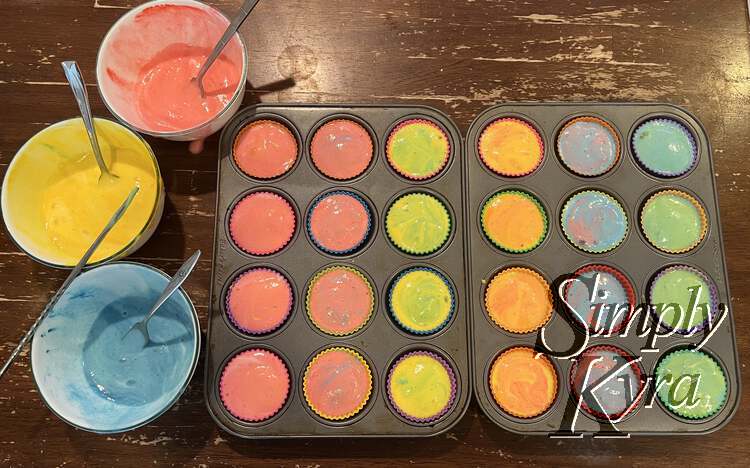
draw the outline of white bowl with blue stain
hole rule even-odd
[[[169,277],[159,270],[146,265],[128,262],[118,262],[101,266],[85,272],[74,281],[39,327],[32,343],[31,360],[34,379],[45,403],[61,419],[78,428],[99,433],[114,433],[128,431],[147,424],[168,410],[184,392],[195,370],[200,352],[200,327],[194,306],[182,289],[175,292],[149,322],[149,331],[153,342],[145,348],[143,335],[136,331],[126,334],[133,324],[142,319],[167,285]]]

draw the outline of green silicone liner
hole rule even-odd
[[[439,199],[427,193],[418,191],[416,192],[411,192],[398,197],[389,206],[386,212],[385,231],[391,244],[399,250],[410,255],[423,256],[429,255],[438,251],[446,244],[451,234],[453,227],[453,220],[445,204]],[[388,228],[388,220],[390,216],[391,210],[401,199],[416,195],[428,197],[438,203],[448,221],[448,228],[444,236],[441,240],[440,245],[430,250],[420,251],[411,250],[402,245],[393,238],[389,229]]]
[[[715,363],[721,372],[724,383],[724,390],[721,396],[720,402],[713,411],[703,415],[697,416],[692,416],[680,413],[678,410],[674,409],[662,400],[661,394],[657,391],[657,396],[663,405],[670,413],[682,418],[690,420],[701,420],[706,419],[716,414],[723,409],[726,403],[728,384],[725,371],[719,362],[712,356],[709,353],[701,351],[695,351],[687,349],[673,351],[668,353],[659,359],[657,366],[654,373],[657,377],[662,366],[662,365],[675,355],[689,353],[697,353],[709,359]]]
[[[544,241],[548,234],[549,230],[549,221],[546,211],[540,201],[533,195],[524,191],[510,189],[508,190],[500,190],[484,202],[480,215],[480,223],[484,236],[496,247],[505,252],[518,254],[527,253],[537,248]],[[520,196],[533,202],[541,214],[544,222],[544,226],[543,233],[533,245],[526,249],[511,249],[504,246],[494,240],[489,234],[484,223],[484,216],[487,206],[495,199],[506,194],[512,194]]]

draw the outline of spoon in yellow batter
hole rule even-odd
[[[114,182],[119,178],[108,169],[103,158],[96,132],[89,103],[88,96],[84,81],[77,62],[73,61],[64,61],[62,65],[64,72],[76,99],[95,157],[101,173],[99,182],[105,181],[110,183]]]

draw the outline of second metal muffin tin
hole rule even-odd
[[[663,267],[672,264],[686,264],[700,268],[712,278],[718,289],[720,303],[729,305],[730,297],[724,256],[711,150],[705,129],[692,115],[672,105],[599,103],[586,104],[531,103],[499,105],[486,110],[471,125],[466,140],[467,234],[469,242],[468,287],[472,322],[473,370],[474,390],[480,406],[489,418],[501,427],[517,433],[566,436],[571,428],[571,408],[575,410],[575,399],[570,396],[568,381],[572,360],[552,358],[558,374],[558,393],[555,402],[547,412],[536,418],[522,419],[506,414],[494,401],[489,388],[489,371],[494,358],[503,351],[515,346],[541,347],[540,333],[516,334],[507,332],[494,325],[484,308],[484,289],[497,271],[512,266],[531,268],[542,274],[551,285],[556,297],[554,281],[590,263],[614,266],[632,280],[638,303],[645,303],[649,279]],[[654,397],[652,407],[646,407],[654,395],[647,391],[637,408],[613,429],[607,425],[602,426],[585,412],[579,413],[574,426],[575,435],[609,432],[608,436],[631,434],[661,434],[708,433],[725,425],[737,409],[740,392],[740,383],[732,311],[704,348],[724,369],[728,385],[727,401],[719,412],[704,420],[689,420],[673,415]],[[674,188],[686,191],[703,202],[709,222],[707,236],[696,249],[685,254],[671,255],[660,252],[648,244],[641,232],[639,223],[640,209],[647,196],[662,188]],[[540,246],[526,254],[508,254],[492,247],[483,234],[479,218],[483,201],[499,189],[524,189],[535,195],[545,207],[549,222],[548,236]],[[567,198],[581,189],[601,190],[613,195],[620,201],[628,216],[629,232],[620,246],[605,254],[588,254],[575,248],[566,240],[561,228],[560,213]],[[672,179],[654,177],[643,170],[635,160],[630,147],[631,136],[638,124],[651,117],[669,117],[682,123],[692,130],[697,142],[699,154],[697,166],[684,176]],[[540,167],[528,176],[515,178],[497,176],[484,166],[477,153],[479,135],[488,124],[503,116],[522,119],[536,128],[544,142],[544,159]],[[560,128],[571,119],[580,116],[596,116],[612,125],[620,140],[620,160],[613,170],[603,176],[590,178],[574,175],[563,166],[556,154],[556,140]],[[699,342],[704,336],[704,331],[690,337],[675,335],[656,340],[659,352],[640,353],[648,340],[632,331],[625,337],[592,337],[587,346],[610,345],[624,349],[632,356],[642,356],[641,367],[647,376],[653,376],[658,359],[676,347]],[[546,342],[556,351],[568,350],[574,341],[573,327],[558,301],[545,333]],[[654,321],[649,317],[648,323],[654,327]]]
[[[460,133],[450,119],[435,109],[415,106],[354,106],[260,105],[241,110],[225,128],[221,136],[215,238],[205,378],[205,388],[209,412],[218,424],[230,433],[246,438],[430,436],[445,431],[457,423],[466,410],[471,394],[469,333],[465,297],[464,234],[462,177],[463,147]],[[291,384],[287,403],[277,415],[267,421],[256,423],[243,422],[230,414],[221,402],[217,387],[224,363],[237,352],[254,348],[268,348],[282,357],[289,367]],[[319,418],[307,407],[302,394],[302,378],[308,361],[322,349],[344,345],[358,351],[370,365],[373,377],[373,392],[365,408],[350,421],[332,422]],[[453,366],[458,386],[455,402],[447,414],[432,424],[411,423],[390,409],[386,389],[387,371],[394,360],[410,350],[427,350],[441,355]],[[309,280],[324,267],[338,264],[354,266],[364,272],[374,286],[375,310],[368,324],[354,335],[340,338],[328,336],[314,328],[306,315],[304,297]],[[288,322],[279,330],[267,336],[251,337],[238,332],[227,319],[223,305],[226,289],[238,273],[255,266],[271,266],[287,274],[294,292],[294,309]],[[454,317],[444,329],[432,336],[418,337],[403,332],[392,322],[387,310],[387,290],[392,279],[406,268],[421,265],[436,268],[451,280],[457,297]],[[325,254],[315,248],[305,234],[305,217],[310,205],[319,194],[334,189],[349,189],[361,194],[374,208],[371,239],[362,251],[340,258]],[[297,219],[296,233],[290,245],[277,254],[261,257],[247,255],[234,246],[228,231],[228,215],[233,203],[245,194],[257,190],[278,191],[294,202]],[[414,190],[434,194],[446,204],[452,217],[453,227],[448,243],[436,253],[422,258],[399,253],[387,240],[383,226],[386,209],[397,196]],[[394,174],[384,157],[384,143],[394,125],[408,118],[427,118],[439,124],[449,137],[452,153],[447,167],[437,177],[426,182],[410,182]],[[262,118],[283,122],[296,134],[300,151],[294,168],[281,178],[267,182],[250,179],[237,168],[231,155],[234,138],[245,125]],[[309,155],[310,142],[319,124],[338,118],[354,119],[370,131],[374,148],[374,158],[369,169],[354,181],[338,182],[325,178],[315,170]]]

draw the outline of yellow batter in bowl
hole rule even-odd
[[[95,119],[96,131],[106,165],[118,178],[115,182],[105,181],[99,182],[100,173],[81,119],[77,118],[57,123],[37,133],[20,149],[10,164],[2,185],[2,212],[8,230],[15,241],[25,252],[41,262],[60,267],[71,267],[77,262],[136,184],[141,188],[128,210],[104,240],[91,259],[90,264],[122,257],[136,249],[150,237],[160,218],[164,199],[163,186],[157,162],[148,144],[136,134],[120,124],[104,119]]]

